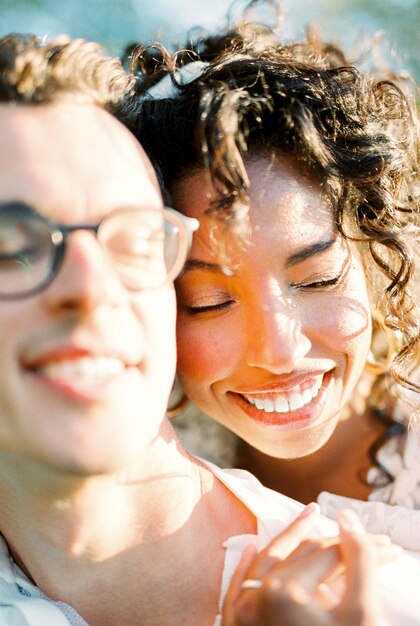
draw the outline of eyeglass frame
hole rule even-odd
[[[155,289],[175,280],[182,270],[188,257],[192,243],[193,233],[200,227],[197,219],[186,216],[168,205],[158,209],[153,209],[145,207],[122,207],[108,213],[96,224],[80,224],[66,225],[45,217],[34,207],[21,201],[0,202],[0,214],[3,207],[9,209],[17,208],[35,216],[50,228],[51,242],[53,246],[53,256],[48,276],[37,286],[21,293],[6,295],[0,293],[0,301],[18,300],[28,298],[39,293],[48,287],[55,279],[63,262],[65,255],[67,238],[73,231],[84,230],[94,233],[98,245],[102,248],[98,235],[101,224],[111,217],[121,212],[137,211],[139,212],[162,211],[163,217],[163,222],[170,221],[168,214],[174,216],[178,222],[179,232],[179,243],[177,257],[173,266],[166,276],[164,281],[152,286],[140,287],[134,291],[143,291]]]

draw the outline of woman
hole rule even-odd
[[[340,51],[317,40],[283,47],[269,30],[250,25],[242,31],[227,33],[196,46],[202,62],[194,55],[179,57],[186,67],[165,78],[161,63],[154,69],[147,52],[142,58],[147,71],[143,114],[147,121],[138,136],[160,170],[177,209],[200,220],[189,263],[177,283],[178,305],[178,375],[185,391],[200,409],[246,440],[244,465],[271,486],[302,501],[313,501],[325,489],[356,500],[349,503],[356,508],[368,498],[409,508],[420,508],[420,466],[417,461],[419,443],[415,428],[407,434],[407,424],[414,419],[418,405],[419,332],[413,259],[418,252],[419,209],[414,200],[415,126],[409,104],[397,84],[351,68]],[[385,511],[374,504],[362,508],[372,529],[388,532],[409,547],[420,548],[417,536],[399,532],[401,524],[407,528],[407,512]],[[320,498],[326,512],[333,515],[344,502],[325,493]],[[166,56],[167,71],[174,69],[174,61]]]

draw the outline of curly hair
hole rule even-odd
[[[138,76],[138,90],[144,94],[134,131],[158,169],[168,190],[194,169],[205,167],[217,192],[217,198],[210,210],[240,234],[244,206],[248,205],[248,180],[243,160],[249,156],[278,152],[290,155],[316,176],[331,198],[337,229],[345,237],[360,242],[367,256],[366,263],[370,287],[376,283],[376,298],[386,312],[386,325],[402,334],[403,344],[390,367],[394,380],[418,392],[420,386],[408,376],[419,366],[419,330],[413,288],[415,245],[410,243],[419,228],[419,206],[415,194],[417,129],[412,106],[400,86],[394,81],[375,77],[374,73],[362,73],[348,63],[342,51],[313,36],[303,43],[282,46],[270,29],[260,25],[247,24],[242,28],[204,39],[172,56],[159,45],[133,53],[133,64]],[[169,73],[172,86],[168,97],[149,97],[147,90]],[[202,61],[201,73],[185,84],[179,69],[198,59]]]
[[[49,41],[30,34],[10,34],[0,38],[0,103],[16,103],[36,105],[52,103],[66,97],[72,97],[79,101],[96,105],[108,111],[126,123],[129,124],[133,108],[129,96],[134,92],[135,80],[133,76],[126,73],[118,59],[106,56],[98,44],[78,39],[72,39],[65,35],[58,36]]]

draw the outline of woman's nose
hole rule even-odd
[[[308,354],[311,348],[311,341],[304,333],[297,309],[280,300],[282,298],[276,298],[259,305],[258,309],[254,311],[250,325],[253,331],[248,334],[246,360],[249,366],[262,368],[277,374],[291,372],[296,368],[300,360]]]

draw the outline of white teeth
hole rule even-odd
[[[272,400],[268,399],[265,399],[263,402],[263,410],[266,412],[274,412],[275,408],[275,404]]]
[[[302,394],[303,400],[305,405],[309,403],[312,399],[312,397],[313,397],[311,392],[309,389],[305,389]]]
[[[276,412],[283,413],[289,412],[289,404],[287,399],[283,396],[278,396],[275,401],[275,406]]]
[[[293,391],[286,394],[271,395],[270,398],[265,398],[250,396],[243,394],[244,398],[252,405],[258,409],[270,413],[275,412],[280,413],[293,412],[309,404],[318,394],[323,382],[323,374],[315,376],[315,381],[310,388],[307,387],[300,392],[296,391],[296,387]]]
[[[317,396],[319,388],[318,388],[316,384],[310,388],[310,392],[313,399],[314,398]]]
[[[288,400],[289,402],[290,410],[293,411],[303,407],[304,406],[304,402],[303,398],[301,394],[296,392],[291,394],[290,395]]]
[[[323,379],[323,375],[318,375],[315,379],[314,387],[317,387],[315,388],[320,389],[322,385]]]
[[[117,358],[105,357],[87,357],[65,360],[49,363],[40,369],[44,375],[50,378],[55,379],[75,381],[90,384],[101,383],[118,374],[124,370],[125,366],[123,362]]]

